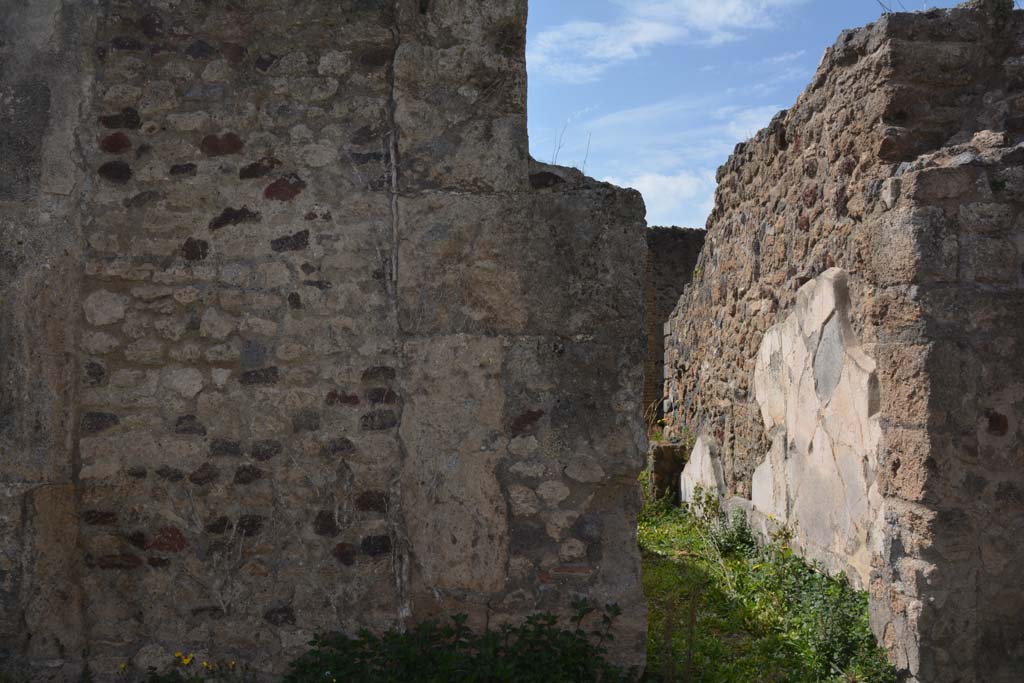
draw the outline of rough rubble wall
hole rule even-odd
[[[85,651],[94,675],[165,664],[176,649],[240,659],[265,672],[279,670],[318,630],[399,627],[439,613],[467,612],[478,627],[544,610],[563,612],[576,595],[624,606],[616,652],[623,662],[643,661],[645,622],[635,537],[641,445],[644,208],[639,196],[527,158],[524,0],[464,4],[453,0],[252,1],[231,9],[209,2],[54,2],[6,17],[3,47],[20,58],[3,73],[4,147],[18,154],[3,192],[3,518],[0,619],[4,655],[75,669]]]
[[[0,141],[0,464],[0,667],[16,652],[45,662],[82,649],[84,644],[81,620],[81,590],[77,579],[74,406],[79,377],[73,321],[77,318],[82,252],[79,195],[89,181],[73,160],[78,143],[77,119],[88,85],[79,68],[89,47],[81,44],[75,28],[90,24],[88,17],[56,0],[20,4],[5,8],[0,23]],[[17,44],[8,39],[9,35],[22,37]]]
[[[834,266],[846,272],[851,336],[876,367],[879,448],[863,447],[861,472],[878,474],[865,482],[881,494],[881,514],[868,530],[872,619],[875,631],[913,681],[1012,681],[1024,665],[1021,616],[1022,549],[1014,541],[1024,527],[1020,450],[1022,366],[1021,290],[1024,280],[1020,219],[1021,149],[1024,115],[1021,12],[1002,22],[980,12],[960,9],[887,16],[865,29],[847,32],[827,51],[812,84],[794,106],[736,152],[719,174],[720,186],[697,276],[673,317],[667,356],[671,431],[697,430],[720,462],[726,493],[750,509],[756,471],[772,450],[754,390],[755,364],[767,331],[792,314],[800,288]],[[807,553],[858,578],[850,559],[850,554]],[[805,457],[787,442],[785,458]]]
[[[647,330],[648,350],[644,381],[644,407],[647,417],[659,416],[664,392],[665,325],[685,288],[690,283],[705,236],[704,230],[669,227],[655,227],[647,230],[647,281],[646,285],[647,305]]]

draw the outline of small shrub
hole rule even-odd
[[[698,491],[695,502],[683,510],[663,500],[646,500],[639,519],[638,538],[644,554],[644,582],[651,622],[648,650],[648,682],[660,680],[653,672],[691,672],[702,683],[746,683],[753,680],[778,683],[896,683],[897,676],[869,629],[867,594],[852,589],[844,575],[829,576],[821,567],[807,564],[790,550],[788,534],[783,531],[759,547],[741,511],[725,514],[716,495]]]
[[[616,606],[607,606],[597,629],[587,630],[582,624],[595,611],[584,603],[574,603],[575,612],[570,628],[560,628],[556,617],[547,614],[535,615],[520,625],[490,629],[478,634],[467,627],[465,616],[453,617],[450,623],[425,622],[406,633],[391,632],[378,636],[365,631],[354,638],[338,634],[317,637],[311,644],[311,650],[291,664],[285,683],[315,683],[342,681],[349,683],[431,683],[435,682],[542,683],[617,683],[635,680],[635,676],[607,663],[605,644],[612,639],[611,625],[621,612]]]

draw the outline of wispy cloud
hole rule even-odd
[[[699,220],[698,216],[706,216],[712,208],[716,184],[713,172],[696,173],[684,171],[674,174],[645,173],[632,177],[608,177],[603,180],[620,186],[636,188],[643,195],[647,209],[647,221],[649,225],[670,225],[682,217],[694,217],[685,219],[691,222]],[[700,225],[690,225],[686,227],[703,227],[702,221]]]
[[[683,224],[700,228],[713,206],[716,185],[715,170],[739,142],[744,141],[769,123],[780,108],[775,105],[755,106],[723,105],[713,106],[707,99],[695,104],[693,113],[685,113],[691,125],[672,126],[683,105],[677,100],[669,100],[649,106],[616,112],[597,119],[594,123],[605,121],[606,125],[595,138],[602,147],[628,147],[630,154],[617,154],[611,165],[616,166],[603,180],[639,190],[646,200],[648,225]],[[639,140],[630,134],[637,129],[636,120],[643,120],[644,128],[659,132]]]
[[[775,15],[780,10],[803,3],[808,0],[646,0],[615,0],[620,12],[614,20],[606,22],[584,21],[571,21],[543,31],[532,39],[527,56],[532,72],[566,82],[590,82],[598,80],[612,66],[639,58],[655,47],[688,41],[716,44],[738,39],[747,31],[772,26]]]

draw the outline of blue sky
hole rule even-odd
[[[736,145],[767,124],[775,113],[792,105],[811,78],[825,48],[833,43],[841,30],[875,21],[883,11],[876,0],[530,0],[527,63],[529,74],[529,121],[531,153],[539,160],[584,168],[588,175],[642,191],[647,205],[649,224],[703,227],[713,202],[715,172]],[[896,10],[954,6],[955,0],[882,0]]]

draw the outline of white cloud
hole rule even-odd
[[[789,52],[767,58],[763,60],[763,63],[768,64],[777,64],[791,62],[801,58],[806,54],[806,50],[798,50],[800,51]]]
[[[619,153],[617,167],[604,180],[618,185],[637,189],[645,197],[648,225],[683,225],[689,227],[703,227],[713,206],[716,183],[714,168],[731,152],[736,144],[745,140],[767,125],[779,109],[776,105],[758,106],[727,105],[714,107],[705,102],[696,107],[703,125],[682,126],[683,130],[666,130],[677,126],[675,113],[681,105],[676,99],[661,103],[614,113],[598,119],[612,122],[594,139],[600,139],[601,143],[629,150],[628,154]],[[641,128],[652,132],[642,139],[635,138],[636,117],[645,122]]]
[[[714,195],[716,184],[713,171],[693,172],[683,171],[672,175],[645,173],[632,177],[623,178],[609,177],[605,181],[624,187],[631,187],[641,192],[644,198],[647,209],[647,221],[650,226],[671,225],[677,222],[689,223],[685,227],[704,227],[704,221],[713,206]]]
[[[807,2],[800,0],[615,0],[621,11],[615,20],[607,22],[573,21],[542,31],[530,40],[527,57],[532,72],[567,82],[590,82],[598,80],[609,67],[639,58],[658,46],[678,43],[685,40],[715,44],[737,39],[746,31],[771,26],[776,13],[782,9]]]
[[[750,138],[757,132],[768,125],[773,117],[780,111],[780,107],[776,105],[768,105],[755,107],[724,107],[717,112],[715,117],[723,121],[722,131],[730,138],[733,143],[741,142]]]

